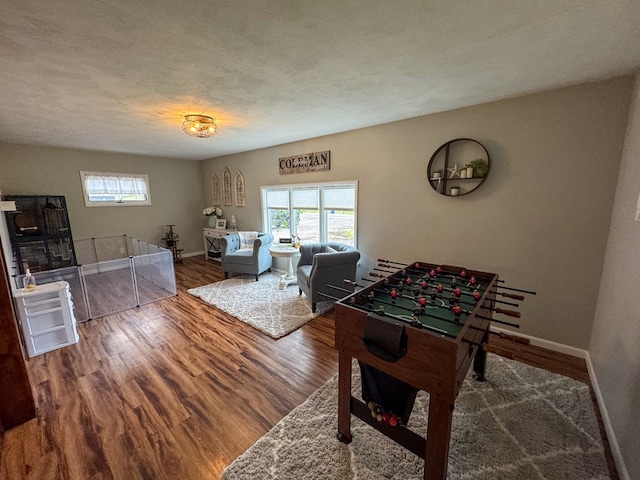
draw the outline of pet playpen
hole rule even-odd
[[[33,273],[38,285],[64,280],[69,283],[74,303],[74,314],[77,322],[86,321],[177,295],[172,252],[166,249],[128,236],[119,236],[74,240],[74,244],[78,265],[64,268]],[[21,288],[24,275],[15,276],[17,288]]]

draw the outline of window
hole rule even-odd
[[[357,182],[341,182],[337,183],[261,187],[265,231],[272,233],[276,240],[297,236],[302,243],[324,242],[331,241],[356,246],[357,216]]]
[[[151,205],[149,189],[148,175],[87,172],[80,172],[85,202],[85,206],[111,206],[134,205]]]

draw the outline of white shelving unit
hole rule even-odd
[[[29,291],[22,289],[17,290],[14,295],[19,313],[20,321],[28,356],[32,357],[69,345],[77,343],[79,339],[76,327],[76,322],[73,312],[73,303],[68,283],[65,280],[48,284],[38,285],[35,290]]]

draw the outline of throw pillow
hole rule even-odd
[[[337,250],[329,246],[325,246],[323,250],[323,253],[337,253]]]

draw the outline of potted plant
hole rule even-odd
[[[175,245],[179,238],[179,234],[177,233],[172,230],[165,232],[164,240],[167,246],[170,247]]]
[[[475,159],[468,164],[467,167],[471,167],[473,170],[473,177],[485,177],[489,170],[489,165],[486,159]]]

